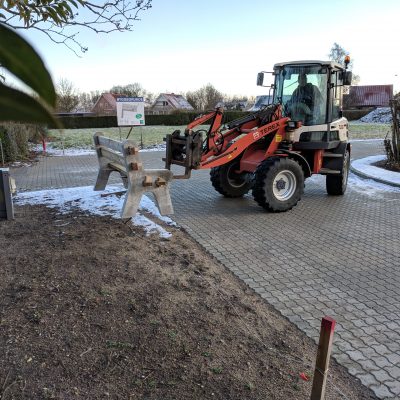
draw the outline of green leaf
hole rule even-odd
[[[0,23],[0,65],[12,73],[34,90],[51,106],[55,106],[56,98],[55,90],[49,73],[40,57],[29,43],[11,29]]]
[[[0,83],[0,121],[13,121],[20,122],[43,123],[55,123],[59,126],[59,123],[52,114],[49,109],[34,98],[18,90],[6,86]]]

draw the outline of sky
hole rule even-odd
[[[394,84],[396,92],[400,90],[400,53],[399,49],[400,27],[398,20],[400,13],[400,2],[396,0],[351,0],[343,1],[287,0],[283,2],[267,0],[244,1],[240,0],[153,0],[152,8],[143,12],[131,32],[117,32],[106,35],[96,34],[81,28],[77,39],[90,49],[79,58],[63,45],[56,45],[40,32],[25,31],[25,36],[43,58],[55,82],[62,78],[69,79],[79,91],[108,91],[113,86],[138,82],[148,91],[155,93],[165,92],[182,93],[199,88],[209,83],[225,94],[253,96],[265,94],[268,89],[256,86],[256,76],[259,71],[270,71],[275,63],[296,60],[326,60],[331,47],[335,41],[348,51],[354,63],[353,71],[361,78],[360,85],[379,84]]]

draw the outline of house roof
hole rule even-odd
[[[169,104],[170,105],[177,109],[180,109],[193,110],[193,108],[187,100],[181,95],[177,95],[173,93],[161,93],[159,97],[158,97],[156,101],[160,99],[160,97],[163,97]]]
[[[93,109],[97,106],[98,102],[103,98],[104,99],[109,103],[112,108],[116,110],[116,99],[119,97],[127,97],[126,95],[115,93],[102,93],[102,94],[97,101],[94,106]]]
[[[368,86],[351,86],[350,89],[349,94],[344,96],[344,108],[350,107],[371,106],[389,107],[389,102],[393,97],[393,85],[370,85]]]

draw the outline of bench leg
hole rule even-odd
[[[159,210],[161,215],[165,215],[172,214],[174,213],[171,199],[169,189],[169,188],[166,184],[166,186],[156,189],[153,193],[157,202]]]
[[[98,173],[98,175],[95,186],[94,187],[94,191],[98,191],[103,190],[105,189],[110,175],[113,170],[109,168],[101,167]]]
[[[143,194],[142,192],[136,193],[132,192],[132,190],[131,185],[128,185],[128,186],[123,206],[121,212],[121,218],[123,219],[130,218],[134,216],[135,216],[140,204],[141,198]]]
[[[126,176],[122,174],[120,174],[123,184],[123,185],[126,190],[128,187],[128,180],[127,176]]]

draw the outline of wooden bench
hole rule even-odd
[[[173,209],[169,189],[169,184],[173,177],[172,171],[165,169],[144,169],[139,153],[139,149],[134,142],[130,140],[119,141],[104,137],[101,133],[97,133],[93,136],[99,163],[99,170],[97,180],[94,189],[96,191],[104,190],[108,182],[111,172],[118,172],[122,179],[125,188],[127,189],[126,194],[121,212],[121,218],[130,218],[135,215],[139,207],[142,195],[147,192],[152,192],[156,200],[159,210],[162,215],[173,214]]]

